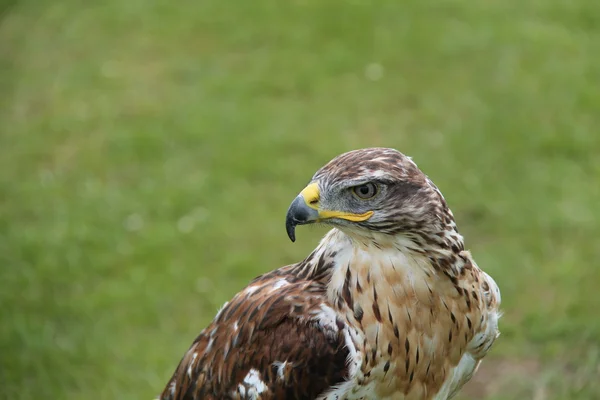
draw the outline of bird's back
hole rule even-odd
[[[161,396],[160,400],[239,399],[313,399],[328,388],[344,380],[346,373],[346,360],[348,352],[331,307],[327,304],[324,285],[318,281],[307,281],[288,274],[289,266],[257,278],[222,308],[209,326],[201,332],[185,355]]]

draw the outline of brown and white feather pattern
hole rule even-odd
[[[400,184],[392,187],[386,197],[401,202],[402,208],[392,201],[379,207],[388,214],[351,226],[342,221],[327,234],[316,249],[302,262],[281,268],[257,278],[222,308],[209,326],[202,331],[184,357],[161,395],[160,400],[230,399],[366,399],[442,400],[451,399],[471,377],[498,336],[500,293],[495,281],[479,268],[464,247],[451,213],[439,191],[409,158],[391,149],[368,149],[345,154],[333,160],[315,175],[324,187],[367,176],[397,180]]]

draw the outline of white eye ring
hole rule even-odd
[[[369,182],[364,184],[353,187],[352,190],[353,194],[360,199],[364,200],[372,198],[378,193],[378,186],[371,182]]]

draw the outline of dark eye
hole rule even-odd
[[[374,183],[370,183],[370,182],[365,184],[353,187],[352,190],[355,195],[361,199],[369,199],[373,197],[377,194],[378,190],[378,188]]]

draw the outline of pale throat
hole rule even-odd
[[[324,245],[333,252],[331,277],[328,286],[328,298],[332,304],[339,304],[339,297],[349,294],[353,297],[370,288],[376,287],[382,295],[389,294],[400,287],[408,285],[412,286],[413,282],[425,279],[436,272],[426,256],[411,249],[412,242],[400,236],[390,237],[385,240],[374,240],[365,237],[361,238],[352,237],[334,228],[324,238],[319,247]]]

